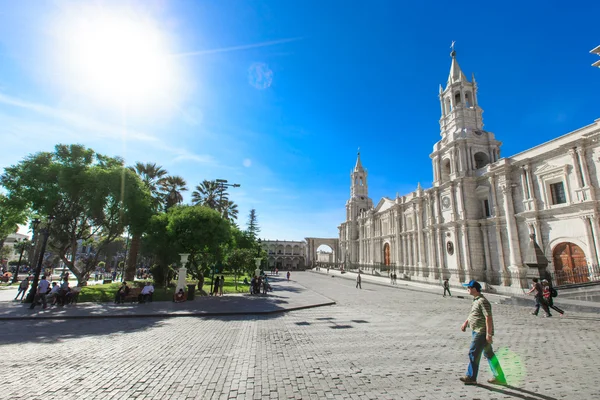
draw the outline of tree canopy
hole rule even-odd
[[[43,216],[54,216],[54,221],[50,227],[49,249],[57,253],[81,283],[87,279],[89,272],[94,269],[100,256],[108,245],[122,235],[126,226],[134,230],[143,231],[152,213],[152,206],[150,193],[138,176],[123,165],[123,160],[99,154],[80,145],[57,145],[54,152],[41,152],[30,156],[16,165],[6,168],[0,182],[7,190],[9,199],[14,202],[24,204],[31,211]],[[96,238],[96,253],[79,263],[75,263],[78,241],[85,241],[93,237]]]

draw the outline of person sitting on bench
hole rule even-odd
[[[130,288],[127,286],[127,282],[123,282],[123,284],[119,289],[116,294],[115,299],[115,303],[120,304],[118,303],[123,303],[125,298],[129,293]]]
[[[147,282],[143,289],[142,290],[139,297],[139,302],[142,303],[148,302],[152,302],[152,297],[154,290],[154,288],[151,282]]]

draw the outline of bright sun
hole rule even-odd
[[[111,105],[125,106],[133,109],[148,108],[166,100],[173,100],[181,86],[178,75],[178,67],[170,52],[166,36],[152,19],[139,14],[122,10],[108,10],[104,8],[89,7],[64,14],[60,19],[57,28],[60,50],[58,55],[62,78],[69,87],[83,93],[87,96]]]

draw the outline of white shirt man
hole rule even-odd
[[[140,302],[144,302],[149,301],[151,300],[154,289],[153,285],[151,283],[147,283],[142,290],[140,295],[141,297]]]
[[[153,293],[154,292],[154,288],[152,284],[148,284],[142,289],[141,294],[144,295],[148,295]]]

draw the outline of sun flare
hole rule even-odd
[[[150,108],[158,103],[178,97],[181,86],[180,77],[176,60],[172,57],[167,37],[150,17],[122,10],[90,8],[68,13],[61,17],[57,27],[58,37],[60,41],[59,62],[61,66],[61,77],[69,87],[83,93],[89,97],[109,105],[127,106],[129,108]]]

